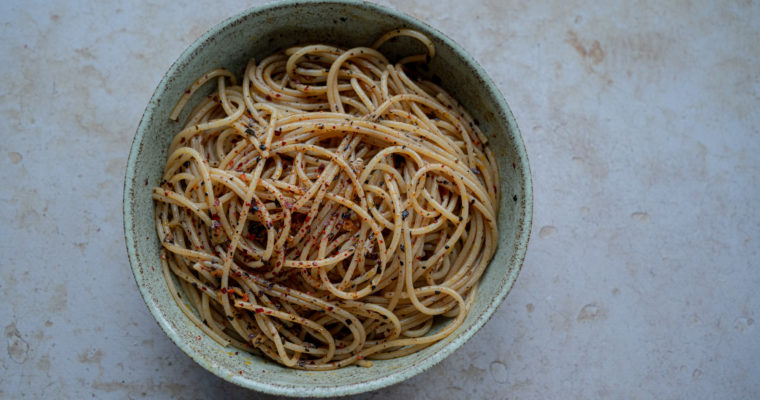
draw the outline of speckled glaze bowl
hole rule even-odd
[[[253,390],[287,396],[335,396],[359,393],[388,386],[413,376],[441,361],[464,343],[485,324],[512,287],[523,262],[531,228],[532,210],[532,189],[528,160],[521,135],[511,112],[498,89],[474,59],[449,38],[424,23],[388,8],[360,1],[284,1],[249,10],[224,21],[210,30],[185,50],[164,76],[146,109],[137,130],[128,160],[124,190],[124,223],[127,249],[136,282],[150,311],[166,334],[189,356],[207,370],[228,381]],[[478,296],[463,325],[452,335],[420,352],[397,359],[376,361],[371,369],[351,367],[327,372],[310,372],[288,369],[268,360],[247,354],[236,355],[209,338],[183,315],[168,292],[161,270],[151,191],[162,174],[170,140],[181,128],[180,124],[169,120],[168,115],[182,94],[197,77],[213,68],[222,67],[241,72],[250,56],[258,59],[286,46],[302,43],[330,43],[345,47],[368,45],[385,32],[398,27],[409,27],[423,32],[433,40],[438,52],[429,65],[430,73],[439,76],[443,86],[466,107],[489,138],[500,168],[502,199],[498,221],[499,247],[482,280]],[[392,59],[401,55],[418,54],[423,49],[413,41],[399,41],[384,45],[382,50]],[[206,89],[209,93],[214,85],[207,85]]]

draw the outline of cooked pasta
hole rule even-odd
[[[371,47],[344,49],[322,44],[293,47],[255,62],[250,60],[240,81],[229,71],[217,68],[200,77],[181,98],[169,118],[178,120],[189,99],[207,82],[216,82],[216,89],[189,112],[182,129],[171,141],[162,181],[152,190],[163,271],[170,292],[185,315],[207,335],[222,344],[263,355],[283,365],[306,370],[327,370],[354,364],[371,367],[371,359],[389,359],[413,353],[447,337],[461,325],[476,296],[478,283],[496,248],[500,176],[483,132],[464,109],[437,84],[411,76],[409,64],[426,62],[436,55],[432,41],[416,31],[400,28],[383,36]],[[416,39],[426,47],[427,52],[390,63],[377,48],[400,35]]]

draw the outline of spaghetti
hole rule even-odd
[[[400,28],[383,36],[371,47],[344,49],[318,44],[292,48],[247,65],[240,85],[233,73],[220,68],[203,75],[184,94],[169,117],[177,121],[188,100],[204,83],[216,81],[216,91],[202,100],[189,114],[183,128],[172,140],[163,178],[153,192],[163,271],[169,290],[186,317],[217,342],[266,356],[286,366],[309,370],[328,370],[353,364],[371,366],[369,359],[388,359],[410,354],[445,338],[461,325],[476,296],[478,281],[496,250],[499,177],[494,157],[477,125],[449,94],[432,82],[410,78],[405,65],[427,61],[436,54],[431,40],[416,31]],[[393,65],[376,49],[397,35],[415,38],[427,48],[426,54],[405,57]]]

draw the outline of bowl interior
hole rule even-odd
[[[524,257],[531,225],[532,196],[529,166],[522,139],[512,115],[498,90],[475,61],[453,42],[434,29],[405,15],[370,3],[323,1],[309,2],[297,1],[276,3],[242,13],[223,22],[205,34],[186,50],[164,76],[152,98],[139,125],[128,162],[124,199],[124,215],[126,242],[136,281],[150,310],[163,330],[182,350],[202,366],[220,377],[248,388],[276,394],[326,396],[363,392],[396,383],[430,367],[454,351],[485,323],[513,285]],[[372,368],[348,368],[325,372],[310,372],[287,369],[263,358],[234,352],[219,345],[190,323],[178,308],[166,289],[159,262],[159,245],[155,231],[151,190],[162,175],[169,141],[181,128],[181,124],[167,119],[170,111],[185,90],[197,77],[213,68],[222,67],[241,74],[249,58],[261,58],[287,46],[306,43],[330,43],[341,47],[368,46],[386,31],[407,26],[427,34],[435,43],[437,54],[423,73],[439,76],[442,86],[469,110],[489,139],[499,165],[502,196],[498,223],[499,247],[481,282],[478,297],[464,323],[454,334],[422,351],[399,359],[376,361]],[[391,60],[402,55],[418,54],[424,49],[413,40],[399,39],[380,48]],[[206,89],[209,93],[214,85],[207,85]]]

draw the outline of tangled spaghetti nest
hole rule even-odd
[[[474,120],[445,91],[430,81],[414,80],[405,73],[405,64],[428,61],[436,52],[429,39],[417,32],[401,29],[383,36],[374,46],[345,50],[325,45],[295,47],[248,64],[240,86],[231,71],[216,69],[199,78],[180,100],[171,117],[176,120],[190,97],[205,83],[216,80],[217,89],[190,112],[183,129],[171,142],[163,179],[153,192],[164,274],[171,293],[186,316],[218,342],[252,352],[258,352],[286,366],[311,370],[333,369],[352,364],[371,365],[369,360],[399,357],[420,350],[451,334],[462,322],[475,297],[478,281],[494,253],[497,237],[496,219],[499,201],[499,177],[494,158]],[[376,48],[397,35],[419,39],[427,48],[427,54],[407,57],[392,65]],[[441,316],[449,319],[440,329],[430,329]]]

